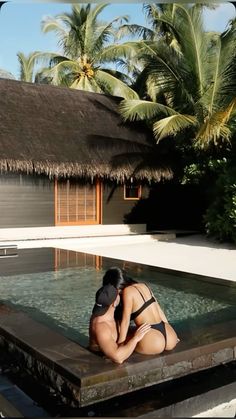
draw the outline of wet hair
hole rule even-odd
[[[110,267],[106,272],[103,277],[103,286],[106,285],[110,284],[112,285],[119,290],[121,290],[126,287],[133,284],[137,283],[138,282],[134,280],[130,277],[129,277],[125,271],[117,267]]]

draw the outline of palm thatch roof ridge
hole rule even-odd
[[[158,181],[162,178],[171,178],[171,173],[170,169],[151,167],[137,169],[137,164],[142,158],[142,152],[150,147],[150,138],[148,133],[142,126],[123,122],[118,112],[118,108],[121,98],[99,94],[43,84],[35,84],[0,78],[0,172],[15,172],[43,174],[51,178],[76,176],[86,178],[105,178],[121,182],[130,177],[141,179]],[[125,157],[116,160],[117,155]]]

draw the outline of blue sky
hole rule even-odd
[[[71,7],[70,3],[52,2],[30,2],[22,3],[18,1],[12,2],[10,1],[2,7],[0,14],[0,67],[10,72],[17,78],[19,77],[19,68],[16,54],[20,51],[27,54],[35,50],[46,51],[58,51],[55,39],[55,35],[51,33],[45,34],[41,33],[40,23],[43,17],[49,15],[54,16],[59,13],[69,11]],[[117,16],[126,14],[130,16],[130,21],[140,24],[145,24],[145,18],[142,12],[142,3],[121,2],[119,3],[111,3],[103,12],[102,17],[106,20],[110,20]],[[214,11],[205,11],[205,25],[208,30],[224,31],[228,21],[235,16],[235,7],[230,3],[225,2],[220,4],[218,8]]]

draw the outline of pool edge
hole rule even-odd
[[[84,348],[45,326],[33,320],[26,314],[12,310],[0,314],[0,345],[4,346],[10,352],[18,355],[31,374],[38,374],[39,378],[45,377],[50,385],[60,392],[62,397],[67,398],[67,402],[77,404],[82,407],[108,399],[118,395],[122,395],[136,390],[216,366],[236,359],[236,336],[232,333],[236,328],[236,321],[230,321],[224,335],[224,323],[215,328],[215,336],[213,340],[208,337],[208,343],[203,344],[199,343],[197,338],[192,346],[187,343],[187,335],[174,351],[157,356],[148,356],[133,354],[123,365],[117,365],[108,360],[93,354]]]

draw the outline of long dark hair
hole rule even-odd
[[[126,272],[118,267],[110,267],[105,273],[103,277],[103,286],[109,284],[113,285],[116,289],[121,291],[126,287],[133,284],[137,283],[138,282],[132,279],[132,278],[128,276]],[[122,318],[123,308],[123,303],[121,298],[119,304],[116,308],[114,314],[115,320],[120,322]]]
[[[133,284],[137,283],[138,282],[132,279],[132,278],[128,276],[126,272],[118,267],[110,267],[106,272],[103,277],[103,286],[106,285],[110,284],[112,285],[119,290],[121,290],[126,287]]]

